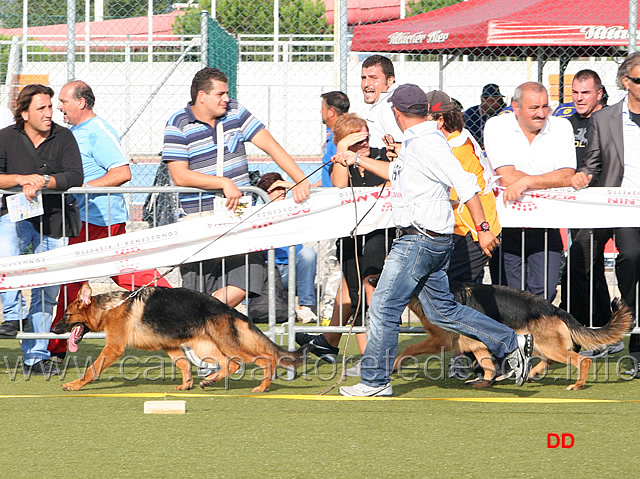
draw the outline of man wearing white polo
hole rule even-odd
[[[576,156],[572,126],[567,119],[549,116],[548,92],[542,84],[535,82],[526,82],[516,88],[512,102],[514,114],[499,115],[488,120],[484,133],[485,147],[488,159],[504,190],[504,203],[519,200],[526,190],[569,186],[576,169]],[[562,243],[558,229],[548,229],[545,248],[545,228],[526,228],[525,233],[524,253],[522,249],[522,230],[518,228],[503,228],[502,248],[504,255],[504,274],[508,286],[525,290],[544,297],[552,301],[556,294],[562,253]],[[523,281],[521,274],[523,257],[528,266],[528,273]]]

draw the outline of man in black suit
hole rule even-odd
[[[618,87],[627,91],[625,98],[617,104],[597,112],[592,115],[588,131],[588,145],[584,157],[584,164],[580,167],[572,180],[572,186],[579,189],[587,186],[640,188],[640,116],[640,52],[628,56],[619,68],[617,76]],[[638,295],[637,291],[640,275],[640,227],[613,228],[619,253],[616,262],[616,273],[622,298],[630,307],[634,316],[638,319]],[[640,335],[631,335],[630,352],[640,353]]]

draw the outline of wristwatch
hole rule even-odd
[[[360,162],[361,153],[357,153],[355,159],[353,166],[356,168],[359,168]]]
[[[477,232],[485,232],[490,231],[490,226],[488,222],[486,221],[485,221],[475,227]]]
[[[50,176],[48,175],[43,175],[43,177],[45,181],[45,188],[48,188],[50,181]]]

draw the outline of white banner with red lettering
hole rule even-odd
[[[0,259],[0,290],[25,288],[50,284],[58,284],[161,267],[172,266],[188,260],[189,262],[302,243],[348,236],[359,220],[358,234],[364,234],[375,229],[393,226],[391,218],[391,195],[396,193],[388,189],[370,188],[342,189],[328,188],[313,193],[307,201],[298,205],[290,199],[254,207],[252,215],[242,223],[228,224],[213,216],[191,219],[174,224],[70,246],[47,252]],[[640,190],[616,188],[590,188],[578,191],[568,188],[527,192],[521,200],[504,205],[500,194],[497,198],[498,213],[503,227],[538,227],[561,228],[640,226]]]
[[[0,258],[0,290],[25,288],[50,284],[59,284],[178,264],[302,243],[348,236],[358,222],[357,234],[364,234],[376,229],[393,226],[391,219],[391,190],[378,188],[329,188],[315,192],[305,202],[297,204],[291,199],[255,206],[242,222],[211,216],[198,217],[168,225],[65,247],[43,253],[4,258]]]
[[[572,188],[563,188],[527,191],[520,200],[504,204],[502,193],[496,198],[498,214],[502,227],[574,228],[596,228],[634,226],[640,226],[640,189],[608,188],[588,188],[576,191]]]

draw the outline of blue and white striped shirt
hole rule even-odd
[[[217,155],[216,128],[195,118],[190,102],[186,107],[171,116],[165,128],[162,158],[163,162],[180,161],[187,161],[190,170],[214,176],[217,174]],[[224,177],[231,179],[238,186],[250,185],[247,156],[244,142],[249,141],[265,126],[235,99],[228,102],[226,114],[221,119],[224,132],[224,160],[223,171]],[[197,195],[181,195],[181,204],[186,213],[195,213],[201,210],[212,210],[214,194],[202,194],[202,206]]]

